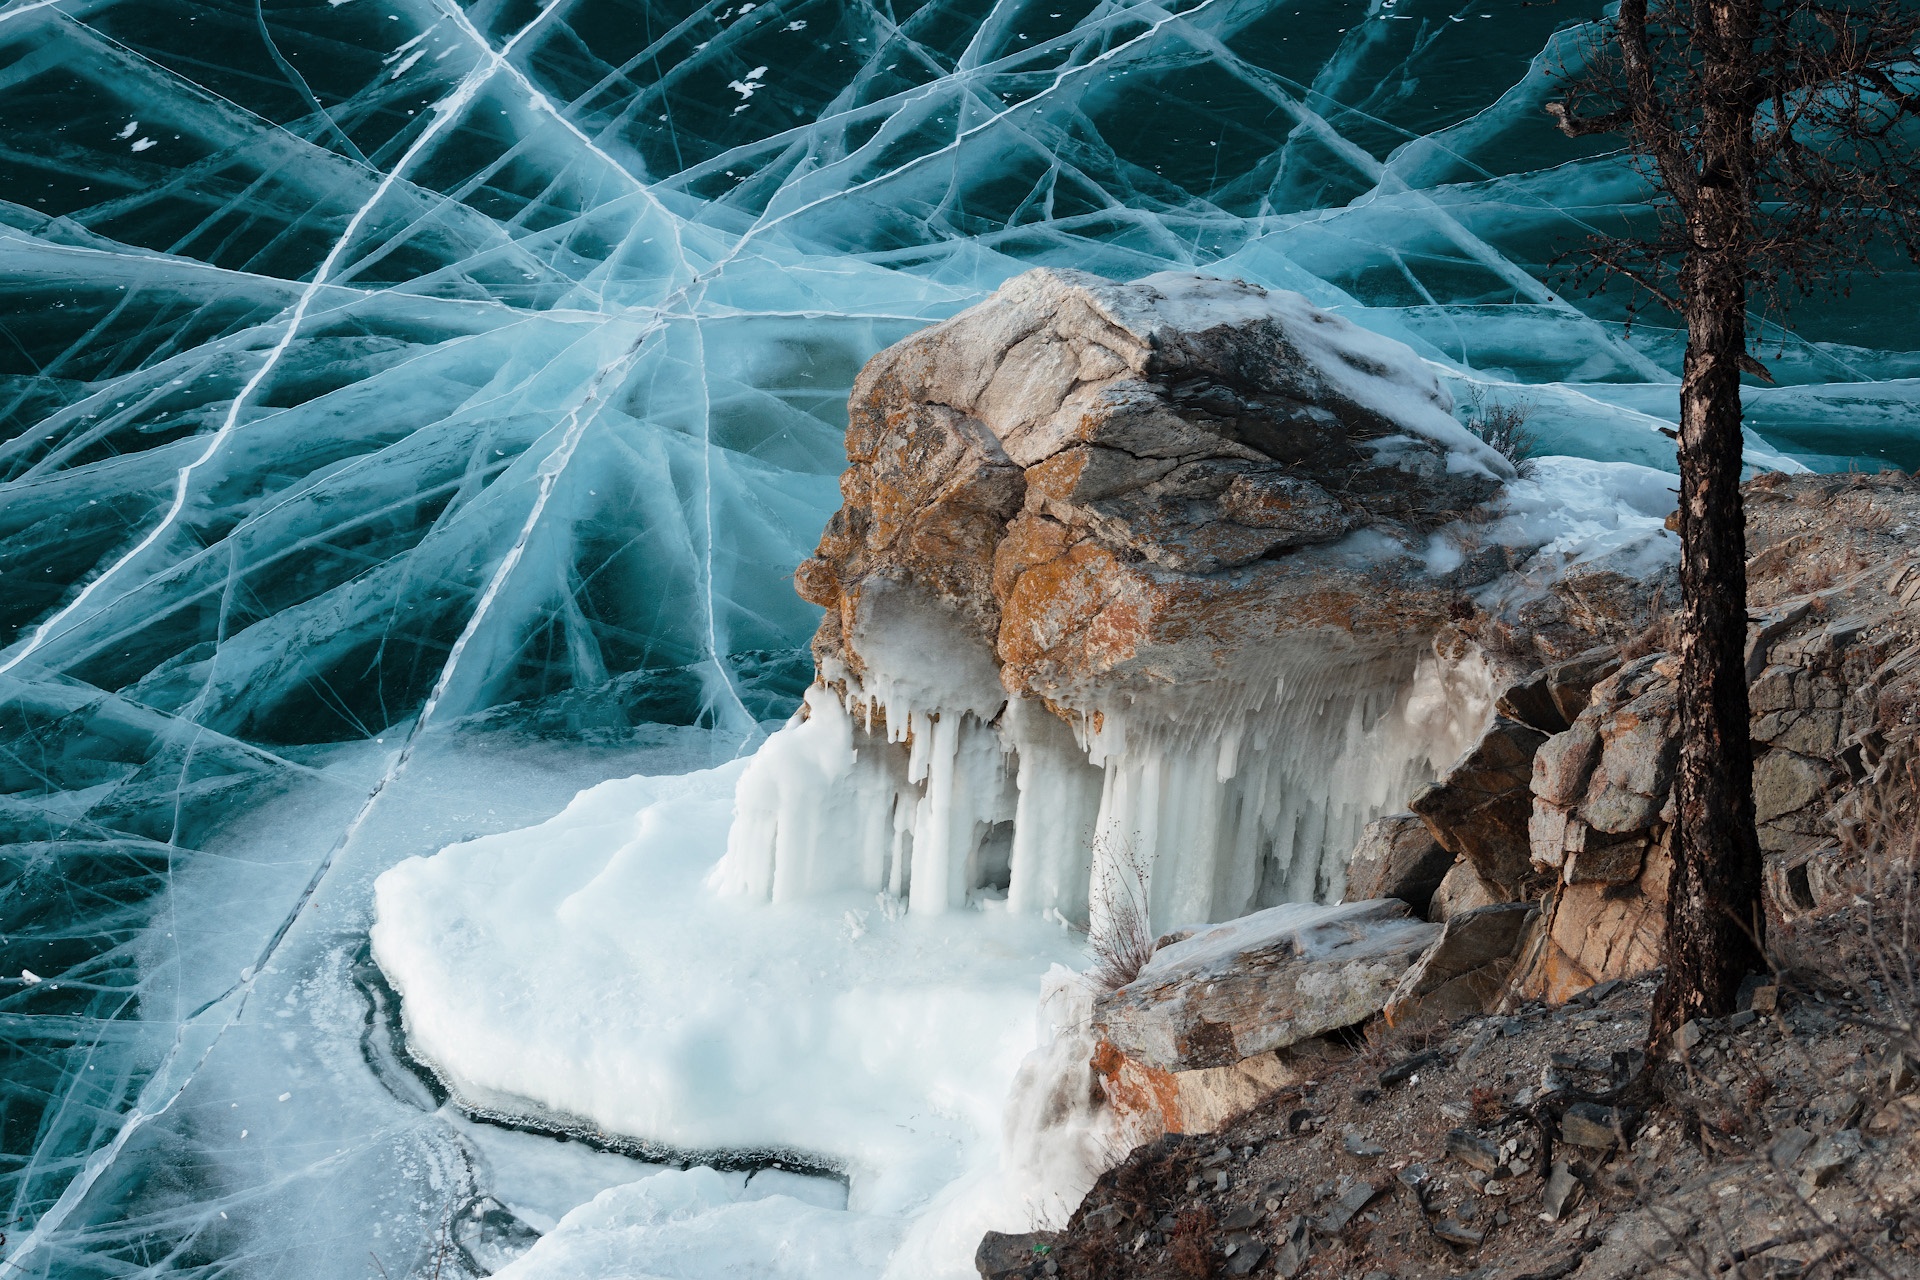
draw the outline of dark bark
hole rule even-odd
[[[1679,277],[1688,338],[1681,392],[1679,445],[1682,618],[1678,691],[1682,740],[1676,778],[1676,855],[1667,908],[1667,978],[1655,1001],[1650,1043],[1658,1050],[1687,1019],[1731,1013],[1742,978],[1762,966],[1762,866],[1755,828],[1745,648],[1747,629],[1740,381],[1746,350],[1748,239],[1753,217],[1753,109],[1745,102],[1753,28],[1761,0],[1710,0],[1704,5],[1704,112],[1690,167],[1691,198],[1684,202],[1690,242]]]
[[[1849,271],[1874,268],[1872,246],[1894,247],[1920,265],[1920,149],[1920,83],[1912,52],[1920,41],[1920,5],[1913,0],[1624,0],[1548,112],[1569,137],[1620,134],[1654,186],[1656,224],[1649,235],[1599,237],[1589,248],[1590,269],[1601,281],[1630,281],[1635,301],[1650,298],[1684,316],[1689,338],[1682,384],[1680,446],[1683,611],[1680,684],[1682,747],[1676,786],[1678,816],[1667,925],[1668,977],[1656,1001],[1650,1051],[1664,1053],[1672,1032],[1690,1018],[1730,1012],[1742,977],[1763,965],[1762,866],[1754,827],[1745,661],[1745,554],[1741,497],[1740,372],[1769,376],[1745,350],[1748,302],[1779,306],[1787,293],[1842,286]]]

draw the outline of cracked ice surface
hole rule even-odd
[[[0,13],[0,573],[0,842],[0,1273],[73,1276],[165,1273],[327,1276],[493,1267],[566,1209],[635,1172],[477,1139],[398,1056],[390,998],[365,960],[373,877],[410,854],[544,820],[604,778],[723,765],[798,698],[813,615],[786,583],[835,501],[844,396],[862,359],[1037,262],[1132,276],[1182,266],[1293,288],[1439,360],[1453,380],[1526,386],[1549,451],[1671,466],[1657,423],[1672,412],[1679,340],[1668,330],[1620,327],[1614,303],[1561,299],[1542,264],[1587,227],[1619,224],[1644,194],[1629,169],[1599,151],[1575,153],[1539,123],[1546,68],[1575,47],[1563,28],[1595,8],[1406,0],[642,3],[632,0],[8,1]],[[1817,466],[1914,457],[1913,277],[1895,272],[1767,340],[1780,386],[1752,393],[1753,422],[1774,447]],[[685,1193],[718,1205],[746,1192],[704,1182]]]

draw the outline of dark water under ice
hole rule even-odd
[[[544,818],[600,778],[727,759],[795,705],[815,614],[787,583],[836,501],[845,394],[865,357],[1037,263],[1127,275],[1191,267],[1300,290],[1535,408],[1545,450],[1666,465],[1680,338],[1655,324],[1622,329],[1620,299],[1565,298],[1549,262],[1589,232],[1642,217],[1643,185],[1619,158],[1553,134],[1540,110],[1555,66],[1575,57],[1592,0],[1343,0],[971,3],[326,0],[7,0],[0,15],[0,883],[0,1275],[398,1276],[430,1264],[449,1214],[483,1202],[501,1159],[385,1060],[363,965],[371,878],[400,858]],[[1919,464],[1920,315],[1913,271],[1899,268],[1765,330],[1779,386],[1751,393],[1756,439],[1815,468]]]

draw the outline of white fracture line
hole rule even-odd
[[[60,625],[82,608],[99,589],[152,546],[172,528],[185,507],[193,474],[216,456],[237,425],[246,400],[260,387],[294,340],[309,307],[368,216],[419,153],[465,107],[495,68],[491,65],[462,82],[450,96],[435,105],[435,117],[380,182],[368,200],[358,208],[300,296],[285,329],[273,348],[234,398],[222,422],[198,457],[177,471],[174,498],[161,520],[134,546],[82,589],[78,596],[42,623],[0,668],[4,675],[42,647]]]

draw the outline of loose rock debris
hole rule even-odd
[[[983,1277],[1064,1276],[1071,1280],[1193,1280],[1217,1276],[1277,1276],[1285,1280],[1416,1280],[1453,1275],[1481,1280],[1625,1280],[1642,1277],[1920,1276],[1920,1086],[1912,1062],[1871,1026],[1877,1011],[1870,997],[1806,986],[1760,986],[1735,1018],[1693,1024],[1687,1055],[1656,1091],[1641,1054],[1656,976],[1604,984],[1559,1009],[1532,1003],[1507,1016],[1469,1017],[1419,1039],[1381,1040],[1326,1062],[1321,1078],[1285,1088],[1213,1135],[1169,1135],[1136,1150],[1097,1184],[1063,1232],[991,1237],[979,1256]]]

